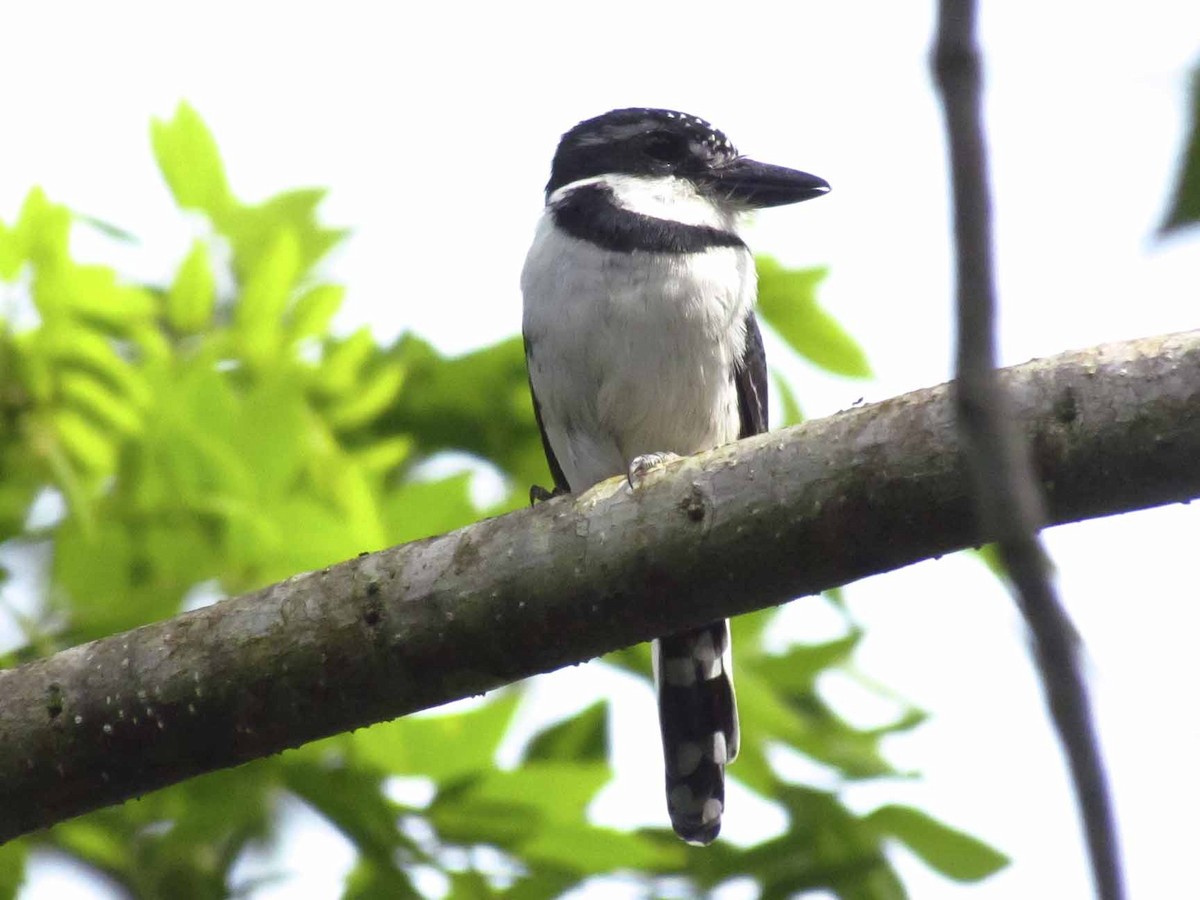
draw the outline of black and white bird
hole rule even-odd
[[[630,108],[612,111],[578,124],[563,135],[554,156],[544,210],[522,273],[524,343],[534,407],[556,493],[583,490],[611,476],[627,473],[632,484],[663,459],[702,451],[767,430],[767,371],[760,332],[753,311],[758,286],[752,254],[736,230],[739,213],[803,201],[828,192],[829,184],[814,175],[741,157],[725,135],[698,117],[661,109]],[[707,844],[718,835],[724,803],[724,766],[737,755],[739,735],[732,679],[727,621],[655,640],[653,653],[665,763],[668,808],[675,832],[690,843]]]

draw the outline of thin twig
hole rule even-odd
[[[994,321],[996,306],[986,151],[981,112],[981,58],[975,39],[976,7],[974,0],[940,0],[939,22],[933,58],[934,75],[942,96],[952,173],[957,270],[958,339],[956,408],[965,462],[970,477],[981,531],[997,542],[1019,606],[1032,635],[1034,654],[1054,724],[1069,762],[1086,837],[1097,895],[1104,900],[1121,900],[1124,896],[1119,849],[1111,802],[1080,661],[1078,638],[1052,583],[1051,567],[1037,532],[1047,518],[1027,447],[1020,439],[1008,410],[1008,401],[995,376]]]

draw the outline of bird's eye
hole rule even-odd
[[[645,142],[644,151],[648,157],[658,161],[672,164],[681,162],[686,155],[687,149],[685,141],[677,136],[668,134],[657,134],[652,136]]]

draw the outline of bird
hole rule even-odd
[[[622,108],[583,121],[563,133],[553,157],[544,206],[521,275],[524,347],[535,416],[556,494],[582,491],[609,477],[625,475],[635,490],[654,469],[674,457],[708,450],[767,430],[767,369],[761,333],[754,312],[758,282],[753,257],[737,228],[747,211],[799,202],[823,195],[831,188],[821,177],[741,156],[725,134],[700,117],[661,108]],[[739,730],[732,676],[729,622],[722,621],[658,638],[651,644],[664,759],[668,812],[675,832],[688,843],[706,845],[718,837],[724,806],[724,768],[738,754]],[[551,495],[535,486],[534,498]]]

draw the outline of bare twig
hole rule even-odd
[[[981,61],[975,38],[976,10],[975,0],[941,0],[933,67],[943,101],[952,174],[957,265],[958,344],[955,401],[963,449],[981,532],[997,542],[1019,606],[1032,634],[1034,652],[1051,715],[1069,763],[1088,846],[1097,895],[1104,900],[1120,900],[1124,894],[1115,822],[1080,660],[1077,636],[1052,582],[1051,567],[1037,532],[1047,519],[1028,449],[1017,433],[1006,396],[995,375],[994,322],[996,304],[986,150],[981,111]]]
[[[0,673],[0,841],[213,769],[231,766],[312,740],[475,694],[662,634],[778,603],[979,543],[946,386],[923,390],[752,439],[673,464],[632,495],[623,479],[453,532],[368,555],[164,621],[67,650]],[[1001,373],[1048,491],[1051,524],[1200,498],[1200,331],[1115,344],[1032,362]]]

